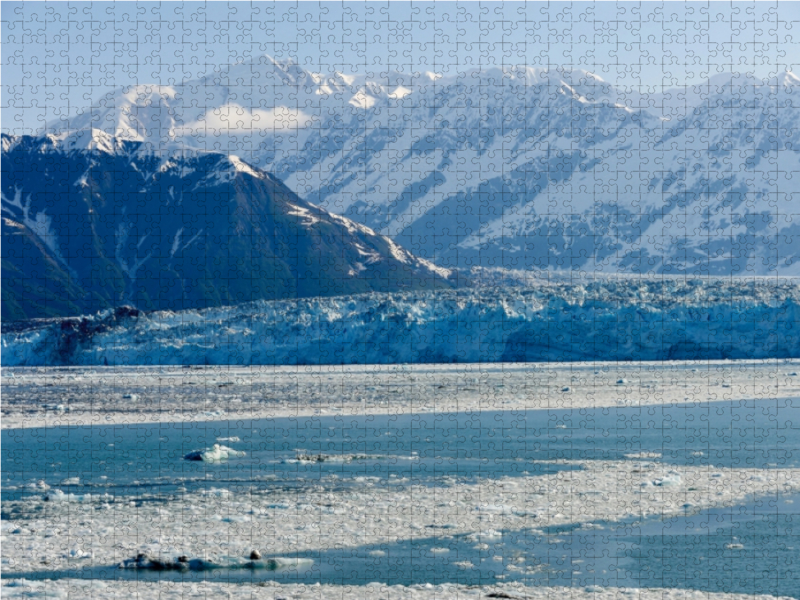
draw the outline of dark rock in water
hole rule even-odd
[[[181,563],[187,563],[189,562],[189,558],[187,556],[183,555],[178,557],[178,562]]]
[[[203,458],[202,451],[194,451],[189,453],[184,456],[184,460],[191,461],[203,461]]]
[[[249,558],[252,560],[257,560],[261,559],[261,555],[259,551],[257,550],[253,550],[250,554]]]

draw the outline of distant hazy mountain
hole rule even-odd
[[[361,76],[310,73],[294,63],[263,56],[176,86],[141,85],[112,92],[68,122],[50,124],[53,129],[99,128],[121,138],[146,142],[155,150],[183,146],[233,152],[280,177],[303,197],[388,235],[418,255],[442,265],[566,269],[706,275],[800,275],[800,193],[794,180],[800,169],[800,79],[788,73],[764,82],[744,75],[714,75],[706,83],[647,94],[622,91],[589,72],[519,68],[493,68],[450,75],[375,71]]]
[[[93,128],[59,136],[2,138],[2,319],[82,314],[127,303],[142,309],[181,309],[210,307],[261,299],[278,299],[451,286],[449,272],[417,258],[388,239],[359,224],[330,213],[300,198],[278,179],[230,154],[175,150],[156,153],[145,143],[117,138]]]

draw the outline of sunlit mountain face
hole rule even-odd
[[[176,86],[140,85],[113,91],[69,121],[49,124],[52,131],[99,129],[120,139],[139,141],[156,153],[180,146],[235,154],[250,164],[273,173],[301,197],[389,236],[412,252],[445,267],[496,266],[586,271],[701,275],[798,275],[798,199],[791,179],[798,170],[798,80],[792,73],[765,81],[742,75],[716,75],[705,83],[648,95],[623,90],[589,72],[524,68],[493,68],[443,76],[430,72],[403,73],[377,70],[365,75],[311,73],[291,61],[262,56]]]

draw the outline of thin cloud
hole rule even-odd
[[[202,132],[217,134],[231,134],[252,131],[278,131],[302,129],[310,124],[312,117],[297,109],[281,106],[270,109],[249,109],[233,103],[229,103],[208,111],[197,120],[183,127],[176,134],[184,135]]]

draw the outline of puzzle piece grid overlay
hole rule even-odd
[[[794,184],[800,146],[795,31],[800,11],[795,3],[57,3],[3,2],[2,125],[2,487],[3,597],[165,597],[715,598],[798,597],[796,510],[800,481],[798,413],[800,202]]]

